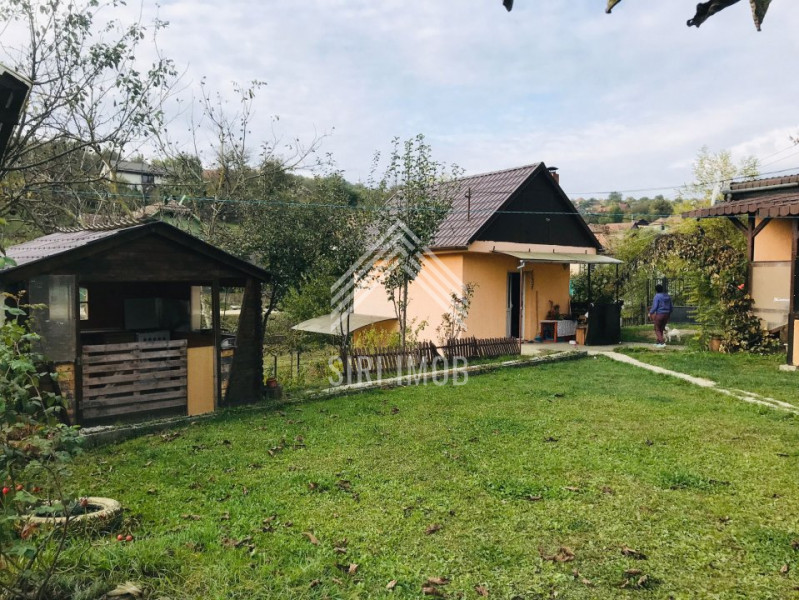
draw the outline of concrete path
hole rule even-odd
[[[565,343],[539,343],[535,344],[522,344],[522,355],[533,355],[551,350],[559,352],[577,348],[586,350],[589,355],[603,355],[610,359],[660,374],[680,379],[697,386],[713,390],[738,400],[792,413],[799,414],[799,407],[792,404],[743,390],[731,389],[719,386],[717,382],[704,378],[697,377],[684,373],[649,364],[615,351],[622,347],[644,347],[652,349],[654,345],[643,343],[622,343],[610,346],[576,346]],[[667,346],[663,351],[674,351],[683,349],[683,346]]]

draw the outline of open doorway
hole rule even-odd
[[[507,304],[506,327],[507,337],[520,338],[521,307],[522,302],[521,293],[521,276],[519,272],[509,272],[507,280]]]

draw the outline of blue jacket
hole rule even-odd
[[[664,292],[660,293],[656,293],[654,297],[652,307],[649,312],[649,314],[671,314],[673,307],[671,298],[667,293]]]

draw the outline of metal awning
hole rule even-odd
[[[293,330],[330,335],[340,335],[342,330],[346,330],[347,320],[349,318],[349,331],[352,332],[364,327],[380,322],[396,320],[394,316],[386,316],[370,315],[355,313],[344,314],[338,313],[330,313],[330,314],[310,319],[292,327]]]
[[[575,253],[543,252],[496,251],[498,253],[508,255],[525,262],[540,263],[583,264],[623,264],[621,260],[604,255]]]

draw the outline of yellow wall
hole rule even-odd
[[[374,331],[380,339],[387,339],[391,334],[399,331],[399,326],[398,322],[395,318],[394,320],[381,321],[361,328],[353,332],[352,337],[352,346],[356,348],[362,347],[367,333]]]
[[[791,238],[792,230],[792,224],[790,219],[772,219],[761,231],[755,238],[754,253],[754,261],[789,261],[791,258],[791,252],[792,242]]]
[[[425,257],[422,272],[409,288],[409,322],[415,319],[417,325],[425,320],[427,324],[419,335],[419,339],[439,343],[437,329],[441,324],[443,314],[448,311],[450,304],[449,293],[461,294],[463,285],[473,283],[477,285],[466,325],[468,330],[462,335],[482,338],[507,336],[507,289],[508,273],[518,272],[519,259],[497,253],[475,252],[455,252],[447,254],[439,254],[436,259]],[[570,272],[567,264],[526,264],[521,284],[524,292],[524,339],[531,340],[540,333],[539,321],[546,318],[551,302],[559,305],[562,313],[569,312],[569,284]],[[357,290],[354,311],[361,314],[394,316],[394,309],[382,286],[373,284],[370,288]],[[397,327],[396,323],[380,325],[394,332]],[[363,333],[355,333],[355,346]]]
[[[464,276],[467,282],[474,282],[478,284],[467,321],[468,330],[465,335],[479,337],[505,337],[507,333],[507,283],[508,273],[517,272],[518,259],[499,254],[487,254],[472,253],[465,255]],[[537,336],[540,330],[539,321],[545,318],[549,307],[549,301],[560,305],[560,310],[565,314],[569,309],[569,272],[568,265],[536,263],[527,265],[523,272],[524,320],[523,337],[529,340]]]
[[[419,334],[419,340],[438,342],[436,328],[440,326],[442,316],[449,308],[451,293],[461,294],[464,281],[463,276],[463,252],[424,256],[422,263],[422,270],[409,287],[408,325],[417,328],[423,322],[427,322],[424,328]],[[354,312],[363,314],[395,317],[395,310],[382,285],[373,283],[356,290],[354,308]],[[410,325],[415,320],[415,325]]]
[[[788,322],[789,301],[791,286],[790,282],[792,239],[792,223],[790,219],[772,219],[755,238],[751,280],[751,294],[754,301],[753,311],[760,319],[763,327],[769,329],[781,326]],[[763,220],[757,220],[758,225]]]
[[[212,345],[202,347],[191,347],[187,349],[188,373],[187,379],[188,385],[187,393],[188,397],[188,416],[212,412],[216,409],[214,399],[216,387],[214,383],[215,379],[214,370],[214,349]]]

